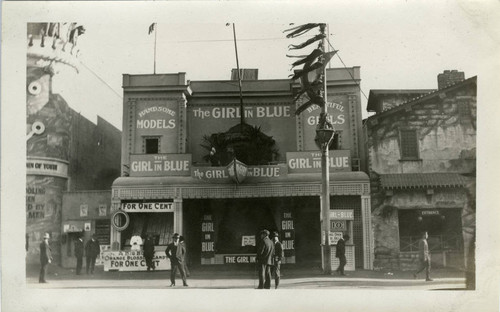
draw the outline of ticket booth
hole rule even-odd
[[[341,210],[330,210],[330,236],[329,238],[331,247],[332,259],[332,271],[336,270],[339,265],[339,259],[335,256],[337,242],[344,234],[348,234],[350,238],[346,241],[345,245],[345,249],[346,257],[347,262],[345,266],[345,270],[351,271],[355,271],[355,246],[353,242],[353,230],[354,214],[354,210],[346,209]]]

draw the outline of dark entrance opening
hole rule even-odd
[[[285,211],[291,212],[293,221],[293,242],[287,246],[292,247],[295,258],[295,265],[317,267],[321,266],[320,235],[320,224],[319,197],[289,197],[287,198],[251,198],[229,199],[199,199],[183,201],[183,226],[188,250],[189,264],[196,266],[201,263],[201,254],[202,234],[201,227],[203,214],[211,214],[213,218],[215,231],[214,230],[215,254],[256,254],[256,247],[243,244],[244,238],[255,236],[255,240],[258,240],[258,234],[263,228],[272,232],[277,230],[283,235],[282,227],[283,215]],[[281,237],[282,241],[287,238]]]

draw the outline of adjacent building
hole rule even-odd
[[[51,233],[51,244],[55,264],[61,264],[63,255],[68,255],[67,243],[69,238],[68,232],[84,232],[88,237],[93,229],[85,231],[84,225],[87,218],[82,217],[77,223],[65,222],[68,208],[64,204],[63,198],[66,192],[85,190],[110,190],[111,182],[120,175],[120,165],[121,133],[116,127],[97,115],[91,120],[81,113],[89,109],[66,99],[71,97],[72,90],[81,88],[77,82],[81,64],[78,58],[78,36],[84,34],[84,27],[75,23],[28,23],[27,28],[27,47],[26,106],[27,110],[26,127],[27,136],[26,195],[26,239],[27,263],[39,263],[39,245],[45,232]],[[109,213],[110,193],[107,200],[100,203],[106,205]],[[90,216],[98,207],[88,206]],[[83,101],[84,106],[89,106],[87,102]]]
[[[475,200],[477,77],[465,78],[464,73],[453,70],[438,74],[438,90],[371,90],[367,110],[376,113],[364,121],[368,168],[371,182],[372,214],[374,241],[374,268],[413,269],[418,265],[418,240],[424,230],[428,232],[433,266],[465,268],[469,246],[473,246],[475,237]]]
[[[111,198],[111,251],[103,253],[105,270],[145,270],[139,243],[148,234],[155,238],[157,268],[169,269],[164,251],[174,232],[183,235],[187,243],[188,262],[192,265],[235,265],[255,262],[256,241],[260,230],[278,231],[285,250],[286,263],[311,267],[321,266],[321,219],[320,207],[321,185],[321,155],[314,141],[320,108],[315,105],[297,117],[294,110],[302,103],[294,103],[293,99],[299,87],[288,79],[260,80],[256,69],[244,69],[241,99],[234,70],[231,80],[205,81],[187,81],[185,73],[145,75],[123,75],[123,101],[122,176],[113,183]],[[331,145],[330,158],[330,176],[332,245],[342,233],[349,233],[351,238],[347,243],[348,269],[372,269],[373,255],[369,177],[361,168],[365,156],[362,132],[359,67],[327,70],[328,104],[332,122],[338,131]],[[334,267],[337,259],[332,254]]]

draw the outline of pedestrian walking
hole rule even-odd
[[[274,248],[274,244],[269,238],[269,230],[262,230],[260,233],[260,240],[259,244],[257,248],[257,253],[256,258],[259,268],[259,282],[258,289],[270,289],[271,279],[271,267],[273,263]]]
[[[279,285],[280,281],[280,268],[282,261],[284,257],[284,253],[282,244],[279,240],[279,233],[277,232],[273,232],[274,252],[272,271],[273,276],[274,274],[275,284],[275,289],[277,289]]]
[[[87,242],[85,250],[86,256],[86,273],[89,274],[94,274],[95,264],[97,256],[100,254],[100,245],[98,239],[97,239],[95,234],[93,234],[90,240]]]
[[[147,268],[147,271],[155,270],[155,265],[153,261],[155,248],[155,243],[153,238],[151,234],[148,234],[146,240],[144,241],[143,248],[143,253],[145,260]]]
[[[76,275],[80,275],[81,273],[83,261],[84,249],[84,245],[83,240],[81,234],[76,240],[74,246],[75,254],[76,260],[77,258],[76,271]]]
[[[49,265],[52,261],[52,257],[51,248],[49,243],[49,239],[50,237],[49,233],[45,233],[43,237],[43,241],[40,244],[40,259],[41,267],[39,277],[39,283],[47,283],[46,278],[48,267],[48,263]]]
[[[183,245],[183,246],[186,251],[184,259],[184,270],[186,274],[187,278],[188,277],[190,276],[190,272],[187,265],[188,260],[187,249],[187,248],[184,237],[181,235],[179,238],[179,243]]]
[[[428,233],[423,231],[422,236],[422,237],[419,242],[419,254],[420,266],[418,270],[414,273],[414,278],[417,279],[417,275],[423,270],[425,269],[426,271],[426,281],[432,281],[434,280],[430,278],[431,260],[431,259],[428,246],[427,237],[428,239]]]
[[[347,262],[345,254],[345,242],[349,240],[349,236],[350,235],[346,234],[338,240],[336,247],[336,257],[339,258],[339,265],[336,271],[338,273],[343,276],[347,276],[346,275],[344,271],[344,268]]]
[[[179,234],[175,233],[173,236],[173,242],[168,245],[165,252],[171,263],[171,276],[170,274],[171,283],[170,287],[175,287],[175,277],[177,269],[179,269],[184,287],[188,287],[186,279],[186,274],[184,270],[185,252],[185,248],[183,244],[179,243]]]

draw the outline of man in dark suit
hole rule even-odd
[[[347,262],[346,260],[345,251],[345,242],[349,240],[349,235],[345,234],[344,236],[338,240],[336,247],[336,257],[339,258],[339,265],[336,271],[337,272],[341,275],[345,276],[344,268]]]
[[[281,263],[284,257],[284,253],[282,245],[280,241],[279,240],[279,233],[277,232],[273,232],[274,252],[272,272],[274,274],[275,282],[275,289],[277,289],[280,281],[280,269]]]
[[[430,277],[431,259],[428,246],[427,237],[428,239],[428,233],[423,231],[421,240],[419,242],[419,252],[420,268],[414,273],[414,277],[416,280],[418,274],[423,270],[426,269],[426,281],[434,281]]]
[[[43,239],[43,240],[40,244],[40,260],[41,266],[39,278],[39,283],[47,283],[46,278],[48,266],[52,261],[52,259],[51,248],[49,244],[49,240],[50,236],[49,233],[45,233]]]
[[[186,251],[184,245],[179,242],[179,234],[175,233],[173,236],[173,242],[168,245],[165,252],[171,263],[171,274],[170,278],[171,282],[170,288],[175,286],[175,277],[177,269],[179,269],[184,286],[187,287],[188,285],[186,279],[186,274],[184,268],[185,255]]]
[[[153,262],[155,243],[153,238],[150,233],[149,235],[148,233],[146,240],[144,241],[143,248],[143,253],[145,260],[147,268],[147,271],[154,270],[155,270],[155,265]]]
[[[89,274],[94,274],[95,264],[97,256],[100,254],[100,245],[98,240],[97,239],[95,234],[93,234],[91,240],[88,241],[86,245],[85,251],[86,255],[86,273]]]
[[[84,249],[84,245],[83,240],[81,234],[75,242],[74,249],[75,247],[75,256],[77,260],[76,271],[76,275],[80,275],[81,274],[83,259]]]
[[[270,289],[271,279],[271,267],[273,263],[274,248],[274,244],[269,238],[269,230],[262,230],[260,233],[260,237],[261,239],[257,248],[257,252],[256,259],[259,266],[259,284],[258,289]]]

